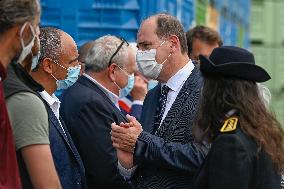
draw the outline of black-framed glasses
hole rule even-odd
[[[124,43],[128,44],[126,45],[129,46],[129,44],[126,40],[121,37],[117,37],[119,36],[116,37],[122,41],[116,50],[111,57],[108,63],[108,65],[109,67],[111,63],[112,61],[112,60],[122,47]]]

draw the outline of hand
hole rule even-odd
[[[120,123],[120,125],[117,125],[114,123],[111,124],[112,131],[111,132],[111,138],[114,147],[123,151],[134,153],[134,150],[137,139],[140,134],[143,130],[141,124],[137,121],[135,117],[128,115],[126,116],[129,122],[130,123]]]
[[[122,166],[123,167],[127,169],[131,169],[133,166],[133,155],[132,153],[123,151],[119,149],[117,149],[117,157],[119,161]]]
[[[147,93],[147,81],[143,79],[143,78],[139,76],[135,76],[135,81],[134,86],[130,94],[131,94],[131,95],[133,99],[133,100],[137,100],[144,101],[145,97]]]

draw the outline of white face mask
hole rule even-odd
[[[40,54],[40,52],[38,52],[38,54],[33,56],[32,58],[32,62],[31,69],[32,70],[36,68],[39,62]]]
[[[31,53],[31,50],[34,44],[35,36],[35,32],[33,28],[30,23],[28,23],[27,22],[21,27],[20,34],[20,41],[22,49],[21,53],[17,61],[17,63],[22,63],[25,58]],[[29,25],[31,31],[33,36],[31,41],[30,42],[27,46],[25,46],[23,38],[23,32],[25,28],[25,27],[27,24]]]
[[[160,64],[157,63],[156,58],[156,53],[157,49],[149,49],[151,50],[141,51],[143,50],[138,50],[136,55],[136,59],[139,71],[145,76],[152,79],[157,79],[158,75],[159,76],[162,69],[163,65],[168,59],[171,55],[171,54]],[[165,42],[164,40],[159,47],[162,46]]]

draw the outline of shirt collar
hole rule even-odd
[[[119,108],[118,101],[119,101],[119,97],[115,94],[110,91],[102,85],[92,77],[85,73],[83,75],[90,80],[99,86],[103,91],[115,105],[118,109]]]
[[[162,83],[162,87],[164,85],[166,85],[172,90],[176,92],[183,84],[189,76],[194,68],[194,65],[191,60],[188,63],[174,75],[165,83]]]
[[[43,99],[47,102],[49,106],[53,106],[54,104],[58,104],[62,103],[60,101],[54,94],[50,95],[44,90],[45,91],[39,92],[39,93]]]

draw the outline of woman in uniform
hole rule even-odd
[[[279,122],[275,118],[267,109],[260,96],[256,82],[264,82],[270,79],[269,74],[262,68],[256,65],[253,54],[246,50],[238,47],[226,46],[222,46],[214,49],[209,58],[200,55],[200,69],[204,77],[204,83],[201,100],[194,127],[195,138],[200,141],[211,143],[211,148],[197,177],[193,188],[200,189],[280,189],[281,181],[280,173],[284,170],[284,133]]]

